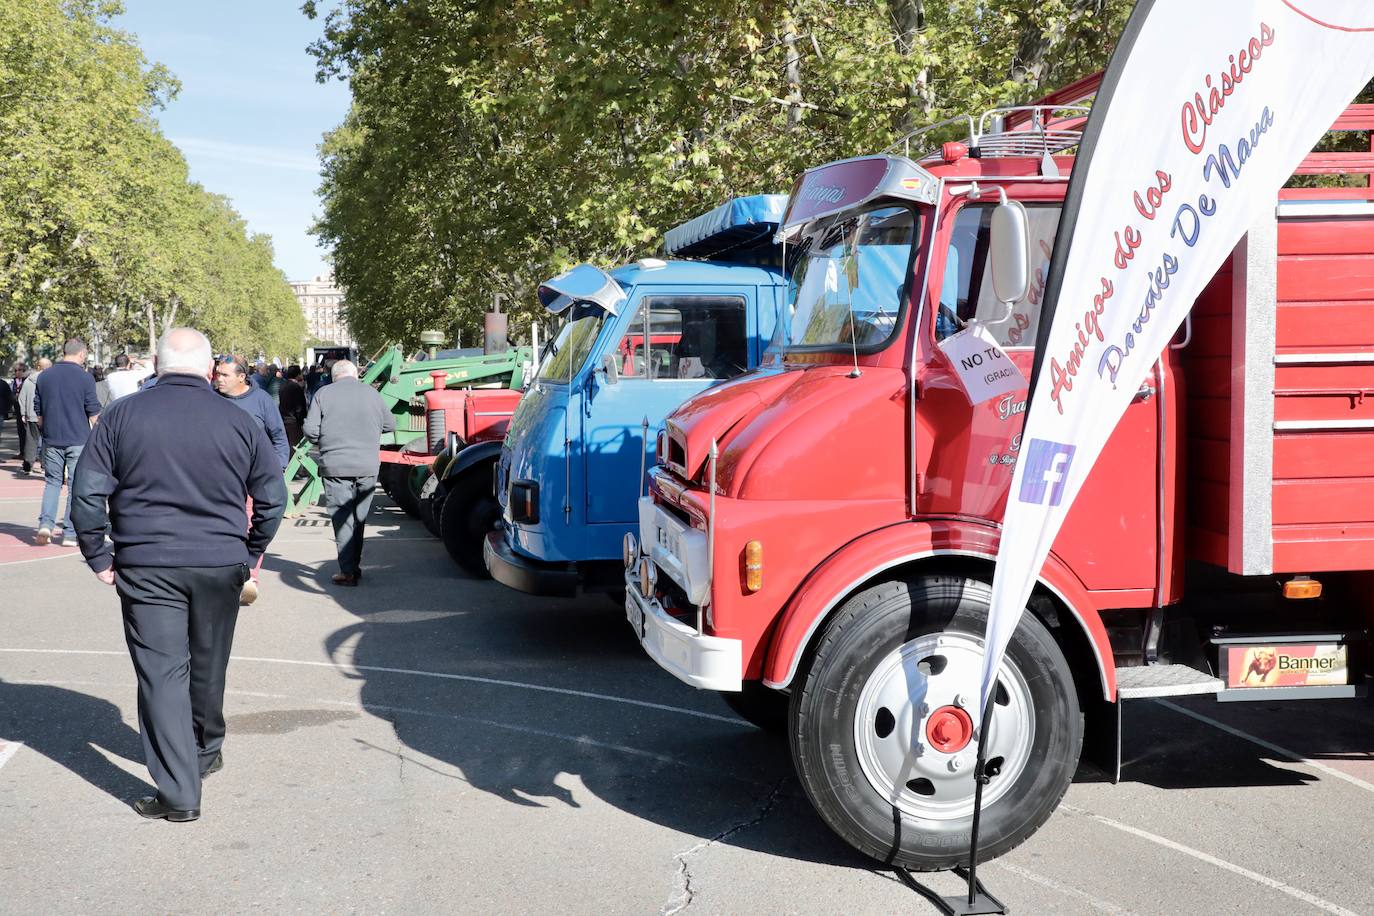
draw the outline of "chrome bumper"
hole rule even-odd
[[[633,571],[626,573],[626,616],[645,650],[656,663],[685,683],[699,688],[720,691],[740,691],[742,678],[742,644],[740,640],[702,635],[670,615],[655,598],[642,595]]]

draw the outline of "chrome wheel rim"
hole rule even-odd
[[[955,631],[920,636],[893,650],[877,664],[861,691],[855,714],[854,735],[859,767],[873,788],[894,807],[915,819],[954,820],[972,816],[977,742],[972,740],[955,750],[960,737],[958,723],[967,721],[975,739],[977,697],[982,655],[982,638]],[[991,806],[1014,785],[1028,763],[1036,728],[1034,709],[1025,677],[1010,659],[1005,659],[1000,670],[986,756],[990,765],[997,763],[997,773],[984,788],[983,808]]]

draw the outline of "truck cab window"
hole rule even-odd
[[[993,204],[966,205],[957,216],[947,255],[945,272],[936,319],[936,338],[942,339],[962,329],[968,321],[976,319],[984,323],[1002,347],[1034,347],[1046,278],[1060,215],[1060,204],[1026,204],[1030,230],[1031,281],[1025,297],[1008,308],[994,297],[988,258],[990,222]]]
[[[641,304],[617,352],[622,376],[655,380],[680,379],[729,379],[745,372],[748,366],[748,342],[745,298],[717,296],[673,295],[648,297]]]

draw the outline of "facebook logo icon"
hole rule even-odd
[[[1045,503],[1048,490],[1048,507],[1058,506],[1062,499],[1065,483],[1075,450],[1073,446],[1045,440],[1031,439],[1025,455],[1025,472],[1022,478],[1019,501],[1038,505]]]

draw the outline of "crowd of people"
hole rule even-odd
[[[317,447],[340,565],[332,583],[355,587],[361,578],[363,532],[379,469],[379,436],[394,429],[394,419],[376,390],[359,380],[357,366],[345,359],[307,373],[229,354],[214,356],[209,339],[193,328],[173,328],[159,342],[155,358],[116,357],[110,371],[88,367],[87,346],[79,338],[66,341],[59,361],[39,360],[32,374],[22,363],[0,387],[0,422],[13,415],[19,426],[23,474],[40,462],[45,482],[34,544],[62,544],[70,528],[91,571],[119,595],[126,640],[137,678],[139,719],[147,766],[159,791],[133,805],[142,817],[182,822],[200,817],[201,780],[223,768],[225,674],[239,608],[258,598],[258,570],[285,513],[287,494],[284,472],[294,443],[305,437]],[[60,505],[63,486],[69,490],[65,510]]]

